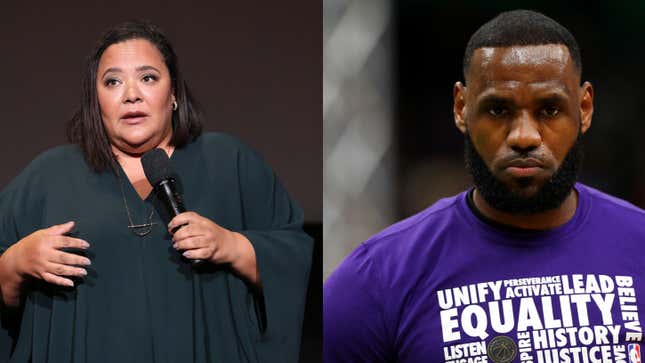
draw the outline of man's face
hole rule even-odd
[[[455,86],[455,121],[457,126],[466,136],[475,154],[479,156],[487,167],[491,177],[514,199],[528,201],[535,200],[553,180],[553,176],[561,176],[561,167],[578,167],[565,164],[574,156],[572,148],[579,136],[585,132],[590,125],[593,108],[593,90],[588,82],[579,87],[580,77],[565,45],[551,45],[517,46],[501,48],[480,48],[474,52],[466,78],[467,87],[458,82]],[[480,190],[485,199],[495,207],[495,201],[488,200],[486,190]],[[569,194],[573,179],[569,184],[562,200]],[[474,180],[479,189],[485,188],[486,184],[480,185]]]

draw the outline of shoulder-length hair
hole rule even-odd
[[[97,74],[99,61],[103,53],[110,45],[133,39],[145,39],[155,45],[162,55],[165,64],[169,71],[172,86],[178,107],[176,111],[172,113],[172,123],[173,133],[169,144],[180,147],[195,140],[202,132],[201,110],[195,99],[191,96],[187,83],[182,77],[178,67],[178,59],[168,39],[160,28],[146,21],[137,20],[121,23],[106,31],[102,36],[94,49],[87,58],[81,85],[81,99],[80,106],[68,123],[66,131],[68,140],[72,143],[79,145],[88,164],[97,172],[102,172],[109,168],[116,170],[117,166],[110,142],[104,127],[97,95]]]

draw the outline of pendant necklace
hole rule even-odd
[[[152,206],[148,219],[147,223],[139,224],[134,224],[127,202],[123,186],[123,182],[121,177],[121,173],[117,170],[117,175],[119,180],[119,184],[126,212],[129,222],[128,228],[136,235],[139,237],[143,237],[149,234],[152,230],[153,226],[158,223],[151,222],[154,214],[154,209]]]

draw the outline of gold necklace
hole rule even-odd
[[[119,184],[126,212],[129,222],[128,228],[136,235],[139,237],[143,237],[149,234],[152,230],[153,226],[157,224],[151,221],[154,214],[154,209],[152,206],[150,214],[148,218],[148,222],[143,224],[134,224],[133,219],[132,221],[131,213],[128,207],[127,202],[125,195],[123,186],[123,182],[119,171],[117,171],[117,175],[119,180]]]

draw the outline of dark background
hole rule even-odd
[[[321,362],[321,332],[322,184],[322,116],[321,112],[322,26],[322,10],[319,2],[290,0],[278,2],[222,1],[172,2],[148,1],[98,3],[78,0],[70,2],[4,2],[0,14],[0,120],[1,124],[0,143],[0,187],[4,187],[40,152],[65,142],[64,126],[79,102],[81,75],[85,58],[104,29],[123,21],[133,19],[147,19],[163,28],[171,40],[179,57],[180,67],[197,99],[203,104],[207,118],[204,130],[230,133],[259,152],[271,164],[290,193],[305,210],[306,231],[316,239],[302,347],[302,362]]]
[[[542,12],[567,27],[577,40],[581,49],[583,68],[582,80],[591,81],[595,91],[595,110],[591,127],[584,137],[585,157],[580,181],[645,208],[645,153],[642,140],[645,133],[645,124],[641,115],[645,76],[643,66],[645,35],[642,26],[645,16],[645,2],[602,1],[541,2],[533,1],[440,1],[402,0],[394,2],[394,72],[396,100],[395,124],[397,151],[397,208],[400,219],[425,208],[440,197],[455,194],[471,184],[463,166],[463,137],[454,125],[452,110],[452,89],[455,81],[464,81],[461,70],[463,53],[468,39],[479,27],[502,11],[523,8]]]

